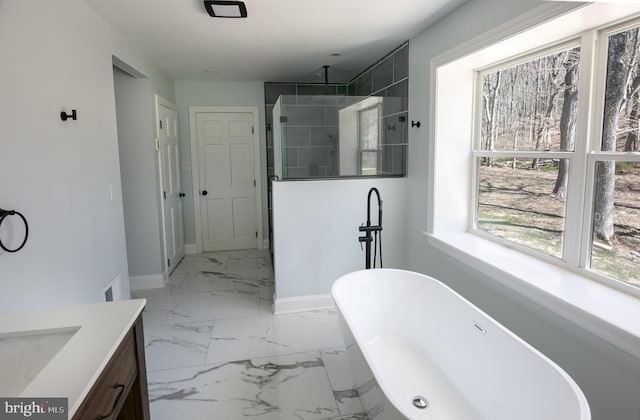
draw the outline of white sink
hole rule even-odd
[[[19,395],[24,389],[42,370],[74,335],[80,328],[79,326],[44,330],[24,331],[13,333],[0,334],[0,374],[0,395],[8,397]]]

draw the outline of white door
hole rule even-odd
[[[180,188],[180,163],[178,137],[177,114],[174,105],[156,95],[156,102],[158,130],[159,163],[161,178],[162,210],[165,256],[166,254],[168,271],[170,274],[184,256],[184,244],[182,206],[182,194]]]
[[[254,154],[253,113],[235,112],[207,112],[196,114],[196,121],[199,176],[202,237],[203,251],[212,251],[257,248],[256,212],[256,186]]]

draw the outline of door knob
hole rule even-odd
[[[186,194],[184,193],[179,193],[179,197],[185,197]]]
[[[201,193],[201,195],[206,196],[208,194],[207,190],[203,190]]]

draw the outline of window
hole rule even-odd
[[[360,170],[360,175],[376,175],[380,166],[380,105],[365,109],[358,112],[358,136],[359,140]]]
[[[597,276],[602,275],[640,288],[640,132],[640,39],[638,35],[639,21],[586,33],[579,39],[476,70],[475,131],[473,151],[471,230],[475,233],[509,244],[521,250]],[[594,54],[595,60],[580,61],[585,51],[587,56]],[[594,39],[600,39],[598,50]]]
[[[575,143],[576,110],[580,56],[580,47],[572,45],[568,48],[527,59],[523,62],[479,73],[478,85],[481,90],[480,125],[474,154],[478,168],[477,185],[477,205],[474,224],[476,229],[562,259],[565,227],[565,203],[568,175]]]
[[[599,81],[604,84],[604,94],[601,98],[598,141],[588,159],[588,167],[591,191],[588,202],[592,203],[590,241],[591,248],[586,263],[596,272],[640,286],[640,155],[639,137],[640,133],[640,46],[638,22],[634,22],[629,25],[619,26],[603,32],[602,37],[608,39],[600,53],[601,61],[606,62],[605,71]]]

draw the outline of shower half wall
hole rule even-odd
[[[274,239],[273,243],[275,288],[274,307],[276,313],[294,312],[333,307],[333,302],[330,293],[333,282],[342,275],[365,268],[365,251],[358,240],[361,233],[357,228],[367,220],[367,197],[370,187],[376,187],[380,192],[384,208],[382,240],[382,258],[385,268],[405,268],[407,251],[406,231],[408,178],[402,177],[388,178],[376,177],[372,178],[338,178],[334,179],[277,181],[273,183],[273,201]]]

